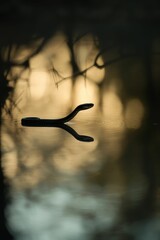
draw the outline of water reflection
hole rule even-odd
[[[63,129],[69,133],[76,139],[80,141],[87,142],[91,142],[95,140],[90,136],[82,135],[81,135],[76,132],[73,128],[66,124],[52,124],[54,123],[47,124],[49,123],[45,124],[44,122],[41,122],[37,123],[36,124],[34,123],[27,126],[34,127],[52,127],[57,128],[55,127]],[[24,125],[25,127],[25,124],[21,124]]]
[[[93,239],[96,232],[106,231],[119,222],[119,214],[121,201],[120,200],[120,193],[112,192],[109,188],[104,191],[104,190],[100,188],[88,187],[83,184],[74,184],[75,179],[73,178],[70,183],[61,184],[49,190],[42,187],[39,187],[26,193],[17,193],[17,197],[13,199],[12,203],[7,210],[6,214],[9,220],[9,224],[13,231],[17,233],[17,239],[57,239],[85,239],[83,240]]]
[[[105,122],[97,123],[96,121],[87,123],[82,120],[71,122],[75,127],[94,135],[95,141],[89,144],[77,141],[68,134],[59,129],[41,128],[32,129],[19,127],[16,135],[8,131],[4,123],[2,134],[3,154],[2,161],[2,165],[5,176],[10,186],[10,202],[5,211],[8,227],[15,237],[16,240],[39,239],[88,239],[104,239],[108,237],[111,239],[129,238],[142,239],[142,235],[148,236],[146,230],[157,240],[159,236],[159,212],[157,203],[158,189],[150,185],[153,180],[151,176],[153,170],[145,170],[147,162],[146,163],[145,154],[143,132],[135,130],[131,133],[122,131],[117,128],[112,129],[112,123],[110,128]]]

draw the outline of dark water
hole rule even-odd
[[[151,125],[146,128],[142,126],[137,129],[128,129],[121,124],[113,126],[113,122],[107,123],[105,119],[99,120],[94,116],[87,121],[79,120],[68,123],[79,133],[94,137],[94,142],[84,142],[78,141],[71,135],[67,132],[61,129],[51,128],[33,128],[21,126],[19,120],[12,123],[7,119],[2,127],[2,170],[7,184],[5,190],[9,200],[6,204],[4,211],[5,219],[5,224],[8,230],[16,240],[65,240],[70,240],[115,239],[158,240],[160,237],[160,202],[159,171],[160,165],[159,161],[158,148],[159,137],[158,132],[159,125]]]

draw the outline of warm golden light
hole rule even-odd
[[[141,126],[142,119],[144,114],[144,108],[142,102],[138,99],[132,99],[128,101],[125,114],[125,119],[126,127],[129,128],[137,129],[138,128]]]
[[[85,169],[89,168],[98,169],[106,158],[97,150],[102,138],[105,144],[102,147],[102,151],[114,160],[119,158],[122,148],[120,143],[121,135],[124,131],[123,106],[120,98],[117,93],[119,88],[114,85],[103,91],[99,85],[103,81],[105,74],[105,68],[99,69],[93,65],[99,50],[92,35],[88,35],[74,44],[74,59],[80,71],[88,69],[83,75],[74,72],[71,60],[71,50],[66,37],[63,33],[57,33],[53,38],[49,40],[39,53],[34,55],[29,61],[29,67],[24,69],[17,67],[12,68],[10,74],[8,75],[9,79],[19,75],[15,85],[14,94],[14,99],[17,99],[18,107],[23,111],[14,116],[18,118],[32,116],[44,118],[60,118],[66,115],[78,105],[84,103],[93,103],[94,107],[86,111],[82,111],[69,123],[79,134],[93,137],[95,141],[86,143],[78,141],[68,133],[61,129],[57,128],[27,128],[23,128],[23,132],[20,135],[20,142],[25,150],[25,154],[19,158],[13,154],[6,156],[8,159],[12,158],[18,161],[12,171],[8,170],[10,160],[5,161],[6,177],[15,176],[14,184],[19,188],[33,187],[43,181],[46,175],[45,165],[52,173],[54,170],[71,175],[81,172]],[[112,136],[115,131],[120,133],[120,138],[116,137]],[[99,56],[98,64],[103,65],[103,59]],[[21,156],[21,145],[16,146]]]
[[[63,173],[70,174],[75,174],[79,172],[83,171],[83,169],[89,167],[93,164],[97,162],[96,151],[95,152],[97,145],[97,141],[95,141],[91,143],[85,144],[87,143],[78,142],[73,139],[69,136],[68,136],[64,142],[63,146],[58,152],[54,153],[53,153],[51,161],[54,168]],[[81,152],[81,154],[78,153]],[[82,132],[82,127],[81,130]]]
[[[42,52],[44,59],[47,59],[50,66],[49,69],[52,70],[50,69],[56,70],[56,71],[58,74],[54,76],[54,74],[53,73],[54,82],[59,83],[57,82],[63,81],[63,78],[65,78],[69,79],[72,74],[72,67],[70,62],[71,60],[71,55],[69,47],[67,43],[67,40],[65,35],[61,32],[57,32],[57,33],[54,37],[50,39],[43,49]]]
[[[88,117],[88,113],[91,114],[95,113],[95,110],[96,112],[98,108],[99,110],[99,96],[100,94],[98,86],[96,84],[84,79],[83,77],[78,77],[76,80],[73,90],[73,106],[75,107],[80,104],[82,103],[89,102],[93,102],[94,104],[94,108],[87,113],[87,112],[82,112],[80,116],[85,115]]]
[[[30,40],[32,41],[28,44],[20,45],[13,44],[10,49],[10,47],[6,48],[3,55],[5,61],[8,60],[9,60],[16,63],[23,63],[31,54],[32,56],[33,51],[37,51],[36,50],[42,42],[43,40],[44,39],[40,38],[36,40]],[[9,59],[6,58],[10,57],[9,58]]]
[[[1,164],[4,174],[7,178],[11,179],[15,177],[17,173],[18,169],[18,159],[16,146],[14,140],[9,134],[4,131],[2,131],[1,142],[1,150],[3,153],[1,161],[2,161]]]
[[[109,128],[117,128],[122,130],[124,129],[123,116],[123,106],[121,101],[119,97],[116,92],[116,90],[114,86],[111,86],[105,93],[103,99],[103,112],[106,119],[105,121],[107,124]]]
[[[90,80],[91,81],[96,82],[94,83],[99,83],[103,81],[105,74],[105,68],[101,69],[98,69],[97,67],[93,67],[89,69],[86,74],[86,78]]]
[[[96,83],[98,83],[102,82],[105,75],[105,68],[101,69],[98,68],[94,66],[96,57],[98,55],[99,51],[99,50],[95,44],[95,40],[93,36],[89,34],[88,34],[76,43],[74,47],[75,53],[76,62],[80,69],[82,71],[88,68],[87,72],[86,73],[86,78]],[[98,60],[98,64],[103,65],[104,63],[102,57],[99,57]]]
[[[29,88],[31,96],[33,99],[38,100],[42,98],[45,94],[49,83],[49,74],[46,72],[36,71],[32,71],[31,76],[30,74],[29,84]]]

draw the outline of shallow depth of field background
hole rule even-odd
[[[68,2],[54,2],[48,1],[37,3],[33,1],[20,1],[1,2],[0,7],[0,74],[1,108],[1,169],[0,174],[2,229],[2,239],[29,240],[102,240],[106,239],[117,240],[158,240],[160,236],[160,205],[159,148],[160,136],[159,132],[160,116],[159,112],[160,102],[160,28],[159,24],[160,10],[156,3],[124,1],[120,3],[116,1]],[[45,118],[57,118],[65,116],[78,105],[89,102],[94,103],[94,108],[81,112],[68,124],[80,134],[87,135],[94,138],[94,142],[84,142],[78,141],[67,132],[59,128],[21,127],[21,118],[29,116]]]

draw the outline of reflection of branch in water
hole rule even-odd
[[[90,137],[92,136],[81,135],[77,133],[74,129],[69,126],[65,124],[61,124],[57,127],[64,129],[65,130],[78,140],[81,141],[86,142],[90,142],[94,141],[94,138]]]
[[[26,125],[22,123],[22,126],[37,127],[50,127],[59,128],[63,129],[69,133],[76,139],[80,141],[86,142],[90,142],[94,141],[94,138],[90,137],[92,136],[81,135],[76,132],[73,128],[63,123],[52,123],[50,122],[46,123],[48,122],[43,122],[43,119],[40,123],[40,121],[36,123],[35,121],[35,123],[31,123],[27,125]]]

